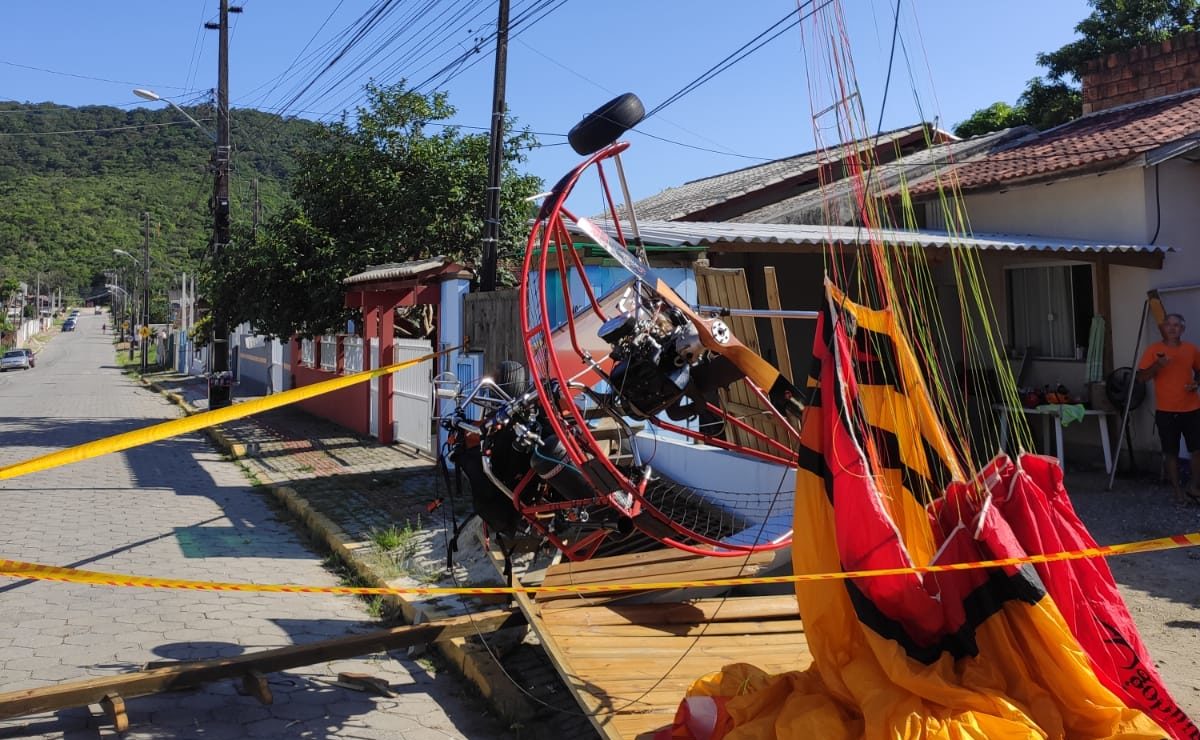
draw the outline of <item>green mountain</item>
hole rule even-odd
[[[213,228],[208,204],[213,188],[210,139],[174,110],[125,109],[105,106],[65,107],[50,103],[0,103],[0,280],[11,277],[33,283],[39,272],[43,285],[62,289],[67,296],[85,297],[103,292],[104,270],[136,270],[133,262],[112,252],[119,248],[141,256],[144,237],[143,212],[151,213],[152,289],[157,293],[177,284],[180,272],[193,272],[206,256]],[[232,162],[230,188],[234,224],[252,222],[255,179],[264,218],[282,206],[287,198],[287,178],[294,169],[296,153],[306,147],[319,124],[238,108],[231,113]],[[186,109],[201,123],[215,130],[215,117],[212,105]]]

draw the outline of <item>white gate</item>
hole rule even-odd
[[[394,439],[412,445],[429,454],[433,454],[432,413],[433,385],[433,360],[426,361],[393,374],[393,390],[392,394]],[[398,363],[432,353],[430,340],[396,339],[393,351],[393,363]]]

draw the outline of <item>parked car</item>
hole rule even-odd
[[[76,323],[74,319],[68,318],[64,323],[62,327],[62,331],[67,332],[73,331],[75,329]]]
[[[24,349],[6,351],[0,359],[0,372],[6,371],[12,369],[21,369],[26,370],[30,368],[30,360]]]
[[[25,352],[28,358],[29,362],[29,367],[32,368],[36,366],[35,354],[31,349],[23,347],[21,351]]]

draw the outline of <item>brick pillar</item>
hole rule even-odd
[[[392,303],[388,302],[377,308],[376,315],[377,327],[380,339],[380,367],[394,363],[394,323],[395,309]],[[379,379],[380,424],[379,437],[381,443],[388,444],[394,441],[394,409],[392,398],[394,379],[392,374],[386,374]]]

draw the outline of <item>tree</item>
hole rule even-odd
[[[1180,33],[1192,31],[1200,24],[1200,0],[1088,0],[1093,11],[1074,28],[1082,37],[1052,52],[1037,54],[1037,64],[1047,69],[1046,78],[1035,78],[1028,83],[1015,108],[1023,113],[1023,122],[1043,130],[1059,125],[1079,116],[1082,110],[1082,98],[1079,86],[1089,61],[1114,53],[1162,41]],[[975,135],[1007,127],[1012,124],[989,117],[988,113],[994,106],[977,111],[953,129],[960,136]],[[987,128],[989,120],[998,125]]]
[[[1015,108],[1006,103],[999,101],[986,108],[975,111],[971,117],[955,126],[954,133],[961,137],[968,137],[1025,124],[1026,120],[1025,109],[1019,106]]]
[[[234,321],[250,321],[256,331],[269,336],[311,335],[341,328],[352,314],[342,307],[342,279],[371,265],[443,256],[468,265],[478,265],[486,199],[488,137],[484,134],[464,134],[457,127],[439,124],[455,114],[444,93],[425,95],[405,89],[403,83],[388,87],[368,87],[368,106],[358,109],[354,127],[344,120],[321,130],[311,150],[298,156],[299,166],[291,184],[295,206],[266,221],[255,239],[243,230],[224,254],[225,274],[213,275],[211,296],[223,302]],[[501,243],[498,247],[502,275],[509,278],[525,239],[530,210],[526,199],[538,191],[541,180],[515,171],[534,139],[527,131],[510,135],[504,143]]]

